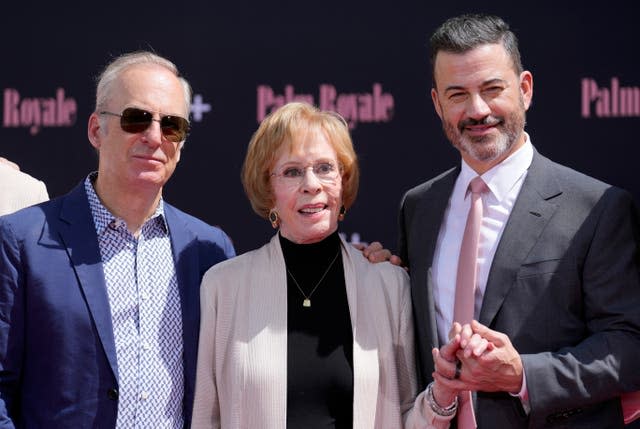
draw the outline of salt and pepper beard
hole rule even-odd
[[[460,151],[466,153],[479,162],[490,162],[499,158],[509,151],[519,138],[523,132],[526,120],[525,115],[526,111],[523,98],[520,95],[520,108],[504,117],[489,115],[480,120],[476,120],[469,118],[464,119],[459,122],[457,127],[446,121],[442,121],[443,127],[443,131],[454,147]],[[464,128],[469,125],[483,125],[491,125],[497,124],[496,127],[500,132],[499,136],[488,135],[476,137],[466,137],[464,134]]]

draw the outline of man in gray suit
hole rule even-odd
[[[410,268],[422,388],[433,375],[450,387],[474,392],[475,418],[479,428],[622,428],[621,394],[640,389],[640,369],[637,364],[640,348],[639,216],[630,194],[555,163],[539,154],[532,144],[532,137],[524,131],[525,115],[533,95],[533,75],[522,68],[516,37],[501,18],[483,15],[466,15],[450,19],[439,27],[430,39],[433,74],[432,98],[447,137],[462,156],[462,164],[406,192],[400,211],[400,255]],[[461,328],[453,317],[459,254],[469,207],[468,184],[479,175],[486,185],[475,270],[475,321]],[[446,342],[451,332],[461,333],[463,339],[457,362],[447,362],[436,355],[435,366],[431,351]],[[476,357],[469,334],[476,333],[495,345]]]

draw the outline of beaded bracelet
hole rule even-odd
[[[451,405],[445,408],[442,407],[437,403],[433,394],[433,381],[427,386],[426,393],[427,400],[433,412],[438,415],[444,417],[448,417],[453,415],[457,412],[458,402],[457,397],[455,397]]]

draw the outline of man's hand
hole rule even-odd
[[[351,243],[354,247],[362,251],[364,256],[372,263],[376,263],[388,261],[395,265],[400,266],[402,262],[400,257],[392,254],[389,250],[384,248],[380,242],[373,242],[366,247],[361,243]]]
[[[470,324],[461,325],[457,322],[454,322],[449,334],[449,336],[460,336],[460,347],[465,358],[468,358],[472,356],[479,357],[486,351],[491,351],[495,348],[494,344],[485,338],[484,338],[478,333],[474,333]]]
[[[460,345],[461,336],[459,334],[452,337],[449,342],[442,346],[440,349],[436,348],[432,349],[432,353],[434,362],[434,379],[436,375],[451,379],[455,378],[456,370],[456,353],[461,350]]]
[[[456,331],[455,323],[452,331],[455,336],[460,336],[460,347],[456,352],[456,356],[461,362],[459,379],[448,379],[444,377],[438,380],[451,389],[493,392],[502,391],[516,394],[521,390],[523,377],[523,368],[520,356],[511,343],[507,335],[500,332],[494,331],[476,321],[472,321],[470,325],[458,326]]]

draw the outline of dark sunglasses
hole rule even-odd
[[[167,140],[175,143],[184,141],[189,133],[190,129],[190,125],[188,120],[179,116],[170,115],[162,116],[159,120],[154,118],[152,112],[137,108],[130,107],[123,110],[122,114],[119,114],[107,111],[101,111],[100,114],[120,117],[120,125],[123,131],[134,134],[143,132],[155,121],[160,123],[161,131],[163,135]]]

